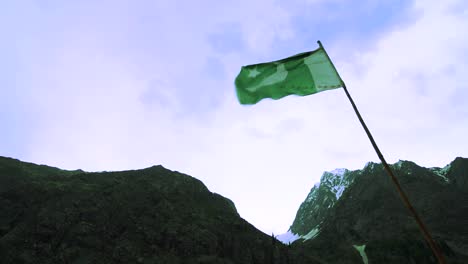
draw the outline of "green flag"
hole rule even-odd
[[[296,95],[303,96],[312,94],[326,90],[342,87],[342,82],[339,76],[324,50],[321,46],[319,49],[309,52],[302,53],[281,60],[265,63],[243,66],[235,81],[236,88],[238,99],[241,104],[255,104],[265,98],[279,99],[289,95]]]

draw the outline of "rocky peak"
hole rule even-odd
[[[468,158],[465,158],[457,157],[453,162],[448,165],[448,168],[446,168],[446,175],[448,179],[453,181],[454,184],[458,187],[463,189],[468,190]]]
[[[369,162],[360,170],[352,171],[342,168],[324,172],[319,182],[314,185],[304,201],[300,206],[297,212],[296,217],[288,232],[294,235],[298,238],[309,239],[315,237],[326,218],[334,208],[347,189],[351,186],[358,177],[366,174],[366,178],[373,177],[371,184],[384,183],[389,183],[381,163]],[[442,168],[436,167],[427,169],[419,166],[415,163],[411,161],[401,160],[391,165],[397,175],[404,183],[418,181],[424,179],[431,181],[439,182],[443,184],[448,184],[450,179],[459,186],[465,188],[468,184],[468,168],[464,166],[468,164],[467,159],[457,158],[450,164]]]
[[[315,199],[307,199],[302,203],[290,231],[300,235],[305,240],[292,244],[296,247],[304,248],[319,255],[320,259],[327,263],[363,263],[358,253],[366,253],[369,263],[435,263],[435,259],[405,207],[381,164],[369,162],[363,169],[344,173],[343,182],[350,182],[336,203],[324,202],[332,199],[333,190],[339,183],[338,177],[324,173],[319,187],[315,186],[309,194]],[[391,166],[413,205],[440,246],[449,263],[468,263],[468,226],[468,212],[466,205],[468,201],[468,158],[458,158],[445,167],[424,168],[410,161],[401,160]],[[357,252],[358,247],[364,252]],[[335,180],[328,184],[329,179]]]
[[[289,232],[296,236],[296,238],[311,239],[317,235],[329,209],[334,207],[336,203],[341,197],[348,186],[352,184],[356,175],[348,170],[343,168],[324,172],[321,177],[320,182],[314,185],[304,201],[301,205],[296,215],[295,221],[291,227]]]

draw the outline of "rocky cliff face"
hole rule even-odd
[[[310,238],[316,235],[321,225],[327,216],[330,208],[332,208],[341,197],[343,193],[353,182],[356,176],[356,174],[344,169],[338,169],[333,171],[324,173],[321,178],[320,183],[316,184],[311,190],[306,199],[301,205],[296,215],[296,217],[290,229],[292,233],[306,238]]]
[[[188,263],[302,263],[307,260],[311,263],[318,263],[307,257],[296,258],[287,252],[289,248],[259,231],[240,217],[234,205],[230,200],[208,190],[203,183],[192,177],[157,166],[141,170],[114,172],[90,173],[79,171],[67,171],[45,166],[40,166],[0,157],[0,263]]]
[[[319,186],[314,187],[298,211],[297,216],[290,230],[303,236],[293,244],[297,249],[315,253],[320,261],[327,263],[363,263],[364,255],[370,263],[436,263],[429,248],[426,244],[414,221],[402,203],[391,181],[380,164],[370,163],[363,169],[355,171],[346,171],[342,174],[332,173],[324,173]],[[392,166],[403,188],[407,193],[414,206],[439,244],[450,263],[468,263],[468,202],[467,173],[468,159],[458,158],[444,168],[423,168],[410,161],[400,161]],[[341,184],[335,185],[342,180],[346,182],[343,193],[332,191],[342,189]],[[341,193],[340,199],[333,199],[337,193]],[[304,237],[311,233],[315,235]]]

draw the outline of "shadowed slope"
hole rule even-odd
[[[7,158],[0,158],[0,258],[3,263],[243,263],[301,263],[288,254],[288,248],[277,241],[259,231],[240,217],[234,205],[230,200],[208,190],[202,182],[192,177],[157,166],[141,170],[114,172],[91,173],[80,171],[66,171],[51,167],[34,165]]]

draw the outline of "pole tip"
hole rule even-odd
[[[321,41],[319,39],[317,42],[320,47],[323,47]]]

